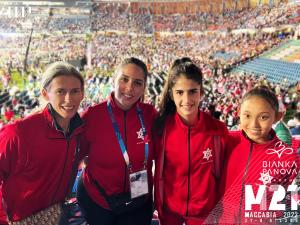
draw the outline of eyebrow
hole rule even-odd
[[[198,91],[200,89],[197,88],[192,89],[185,90],[179,89],[175,89],[175,91]]]
[[[253,111],[246,110],[244,111],[242,112],[244,113],[251,113]],[[270,112],[259,112],[259,114],[265,113],[270,114]]]
[[[57,90],[61,89],[68,90],[67,88],[63,87],[59,87],[54,90]],[[75,87],[73,88],[68,89],[70,90],[77,89],[81,89],[81,87]]]

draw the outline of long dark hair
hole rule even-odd
[[[201,70],[191,59],[187,57],[183,57],[175,60],[170,67],[166,82],[162,94],[161,99],[159,103],[159,115],[154,124],[154,132],[159,135],[161,135],[164,127],[166,118],[170,115],[174,114],[176,111],[176,106],[174,102],[171,97],[172,89],[176,82],[179,77],[183,76],[188,79],[192,80],[200,85],[202,92],[202,74]]]

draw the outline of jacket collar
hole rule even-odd
[[[52,128],[51,131],[49,129],[48,136],[49,138],[53,137],[53,138],[57,137],[57,132],[57,131],[62,133],[63,134],[64,133],[62,129],[58,123],[57,122],[54,116],[55,111],[50,103],[49,102],[45,108],[44,107],[43,114],[50,128]],[[69,132],[64,136],[72,136],[77,134],[83,131],[83,129],[82,127],[84,124],[83,120],[80,117],[78,113],[76,113],[72,119],[71,117],[69,128]],[[56,131],[56,132],[52,132],[52,131]]]
[[[226,125],[222,126],[218,124],[217,124],[214,126],[212,126],[211,122],[214,122],[215,119],[210,116],[204,112],[203,112],[199,110],[198,113],[199,113],[198,116],[199,117],[195,125],[190,127],[191,132],[205,132],[206,134],[213,135],[223,135],[228,133],[228,132],[225,126]],[[185,125],[180,117],[180,115],[176,112],[174,118],[175,116],[175,121],[177,125],[178,126],[184,130],[184,129],[187,130],[190,128],[186,125]]]
[[[240,135],[243,142],[247,142],[251,144],[252,143],[255,150],[264,150],[269,147],[272,146],[279,141],[280,141],[278,137],[277,137],[275,132],[272,128],[271,131],[269,133],[270,140],[264,143],[257,143],[251,140],[246,134],[243,130],[241,130]]]
[[[118,106],[115,101],[114,92],[112,92],[109,97],[109,101],[110,100],[113,111],[117,113],[120,113],[124,114],[125,112],[128,113],[134,111],[135,111],[136,107],[138,103],[139,102],[134,103],[134,104],[129,110],[125,111]]]
[[[195,125],[194,125],[190,127],[185,124],[181,118],[178,112],[175,112],[175,121],[178,126],[183,129],[188,129],[190,128],[191,130],[196,129],[198,130],[200,123],[200,113],[198,110],[198,118]]]

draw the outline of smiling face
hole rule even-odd
[[[42,94],[46,101],[50,103],[55,111],[55,118],[59,125],[64,128],[68,125],[71,118],[75,115],[84,96],[83,88],[79,79],[71,75],[62,75],[54,78],[51,82],[48,87],[42,90]]]
[[[115,79],[115,91],[114,95],[116,104],[123,110],[126,111],[130,109],[142,96],[144,94],[146,81],[145,76],[146,76],[142,68],[134,64],[125,64],[120,70]]]
[[[242,103],[240,113],[240,127],[247,135],[250,139],[257,143],[264,143],[268,141],[268,136],[273,124],[278,120],[278,114],[277,116],[274,109],[269,102],[265,100],[261,97],[255,96],[251,96],[246,100]]]
[[[186,125],[192,125],[196,122],[199,108],[199,104],[201,99],[201,85],[191,79],[187,79],[184,75],[180,75],[176,80],[175,84],[174,85],[171,90],[171,97],[176,105],[176,109],[181,118]]]

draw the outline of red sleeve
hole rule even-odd
[[[0,130],[0,183],[1,183],[7,179],[10,174],[14,172],[19,164],[20,160],[20,154],[21,148],[20,139],[16,133],[17,133],[15,127],[12,125],[7,125]]]
[[[89,113],[88,108],[81,116],[85,124],[84,125],[84,130],[80,137],[80,147],[79,160],[81,160],[85,157],[88,156],[89,152],[89,145],[86,135],[87,123],[86,125],[87,121],[87,118],[89,114],[88,111]]]
[[[8,225],[7,218],[7,216],[3,208],[2,201],[0,201],[0,220],[0,224],[7,225]],[[2,199],[2,188],[0,185],[0,200]]]

